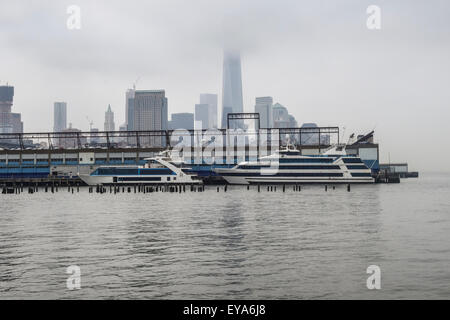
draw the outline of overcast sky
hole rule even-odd
[[[322,126],[346,127],[345,135],[376,130],[376,139],[380,144],[381,160],[408,161],[412,170],[449,170],[449,152],[450,50],[450,0],[417,1],[347,0],[272,1],[264,0],[219,0],[79,1],[12,1],[0,0],[0,83],[8,82],[15,87],[14,112],[21,112],[26,132],[51,130],[53,126],[53,101],[68,102],[68,121],[78,128],[88,130],[87,116],[94,121],[94,126],[103,129],[104,113],[110,103],[115,114],[117,127],[125,121],[125,92],[138,78],[137,89],[165,89],[169,102],[169,112],[193,112],[200,93],[217,93],[221,102],[222,55],[224,46],[240,48],[242,59],[244,110],[252,112],[256,96],[273,96],[274,100],[286,106],[300,123],[315,122]],[[81,8],[81,30],[67,30],[67,6],[76,4]],[[381,30],[369,30],[366,26],[368,5],[378,5],[381,9]]]

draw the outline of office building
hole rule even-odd
[[[209,106],[208,109],[208,124],[207,129],[214,128],[218,128],[218,98],[217,94],[211,94],[205,93],[207,94],[200,94],[200,104],[206,104]]]
[[[273,98],[271,97],[258,97],[256,98],[255,109],[255,113],[258,113],[260,117],[260,128],[273,128],[274,124],[273,123]]]
[[[208,129],[209,125],[209,105],[207,104],[196,104],[195,107],[195,125],[194,125],[196,130],[203,130]]]
[[[7,85],[5,86],[0,86],[0,133],[23,133],[23,123],[21,120],[21,113],[12,113],[12,109],[14,93],[14,87]]]
[[[151,131],[168,130],[168,100],[165,96],[165,90],[136,90],[134,95],[133,118],[133,130],[138,131]],[[144,145],[155,146],[166,146],[165,136],[150,135],[144,138],[139,142]]]
[[[112,110],[110,105],[108,105],[108,108],[105,114],[104,131],[115,131],[114,113]]]
[[[190,130],[194,129],[194,114],[192,113],[175,113],[171,115],[171,119],[169,129],[174,130],[181,129]]]
[[[242,113],[243,111],[242,75],[241,74],[241,61],[240,54],[235,52],[226,51],[224,52],[223,73],[222,104],[222,128],[227,128],[227,117],[228,113]],[[229,124],[233,128],[243,128],[244,124],[242,120],[236,120]]]
[[[65,129],[67,128],[67,103],[65,102],[55,102],[54,105],[54,122],[53,131],[56,132],[61,132]]]

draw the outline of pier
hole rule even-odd
[[[87,174],[102,166],[108,165],[119,166],[132,166],[143,165],[147,158],[153,157],[162,151],[177,148],[183,140],[182,153],[183,157],[187,162],[202,166],[208,157],[214,157],[214,163],[228,163],[232,164],[270,154],[288,143],[294,145],[302,155],[317,155],[332,145],[340,142],[339,127],[318,127],[316,128],[292,128],[245,130],[217,129],[211,130],[172,130],[150,131],[80,132],[51,133],[47,132],[35,133],[0,134],[0,185],[22,184],[27,185],[48,185],[52,184],[65,185],[82,184],[77,174]],[[369,136],[346,148],[350,153],[359,156],[375,175],[379,170],[378,147]],[[223,184],[223,180],[216,176],[208,166],[204,166],[202,177],[206,183]]]

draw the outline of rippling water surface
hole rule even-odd
[[[73,299],[272,299],[425,298],[450,299],[450,174],[427,174],[418,179],[403,180],[401,184],[386,185],[354,186],[349,193],[343,185],[325,192],[324,186],[304,186],[300,193],[288,188],[284,194],[278,186],[277,192],[257,191],[254,186],[248,191],[243,187],[229,187],[227,193],[209,186],[204,193],[102,194],[89,194],[87,188],[73,194],[61,189],[55,194],[41,192],[34,194],[0,195],[0,298]],[[81,269],[81,290],[70,291],[66,287],[66,267],[77,264]],[[368,265],[378,265],[381,269],[381,290],[368,290],[366,285]]]

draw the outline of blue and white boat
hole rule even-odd
[[[181,167],[172,162],[170,158],[166,157],[147,158],[144,166],[101,166],[89,174],[79,174],[80,178],[88,185],[101,185],[122,184],[126,185],[141,184],[200,184],[203,182],[194,175],[188,174],[182,171]]]
[[[262,157],[256,161],[242,162],[232,168],[221,168],[213,169],[230,184],[237,184],[241,185],[254,184],[276,184],[327,183],[374,183],[375,180],[371,171],[358,156],[348,155],[345,150],[345,145],[335,145],[326,150],[321,155],[301,155],[300,151],[290,146],[280,150],[269,156]]]

